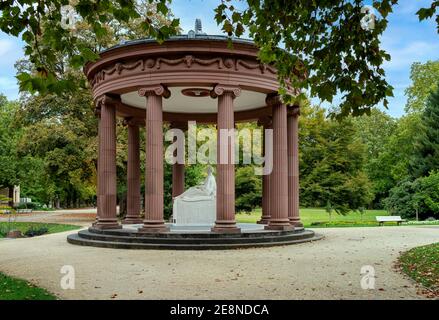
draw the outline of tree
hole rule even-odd
[[[257,176],[254,174],[254,170],[253,166],[241,166],[236,169],[235,187],[236,203],[236,212],[240,212],[251,213],[255,208],[260,206],[262,201],[262,181],[261,176]]]
[[[290,85],[294,88],[307,89],[311,95],[325,101],[332,102],[333,97],[338,94],[342,95],[342,101],[335,114],[340,118],[349,114],[358,115],[369,112],[371,107],[382,101],[387,106],[387,97],[392,95],[392,88],[386,81],[382,65],[385,60],[389,60],[390,56],[380,48],[380,37],[387,25],[387,15],[392,12],[392,6],[397,0],[372,0],[373,7],[379,12],[381,18],[376,20],[373,28],[364,31],[361,25],[363,2],[359,0],[347,1],[311,1],[305,0],[289,1],[279,0],[265,1],[247,0],[248,7],[241,11],[229,0],[224,0],[216,10],[216,20],[222,27],[224,32],[238,37],[247,31],[261,50],[259,56],[262,62],[274,64],[277,68],[285,99],[292,98],[287,92]]]
[[[77,206],[86,203],[90,205],[95,201],[95,194],[97,158],[97,122],[93,112],[93,102],[82,71],[75,69],[89,58],[87,51],[95,53],[120,42],[120,40],[146,37],[151,30],[143,27],[144,21],[140,18],[126,20],[106,17],[101,25],[105,32],[96,36],[90,23],[84,19],[75,25],[74,30],[68,30],[72,48],[61,49],[62,43],[57,42],[58,36],[45,29],[54,22],[47,20],[51,13],[46,16],[40,16],[43,35],[36,37],[38,51],[47,58],[44,65],[31,53],[27,54],[29,59],[18,61],[16,65],[21,83],[21,89],[31,93],[22,95],[23,103],[17,121],[24,126],[23,136],[18,142],[16,149],[20,157],[28,161],[28,167],[38,171],[35,175],[26,177],[27,181],[23,185],[22,191],[31,197],[45,203],[55,201],[64,206]],[[127,133],[121,121],[117,121],[117,165],[118,197],[122,213],[125,211],[126,197],[126,183]],[[136,10],[148,18],[149,22],[158,28],[170,24],[169,16],[164,16],[147,0],[136,5]],[[97,5],[107,4],[102,10],[110,10],[109,16],[115,13],[110,7],[118,4],[114,1],[101,1]],[[83,6],[88,1],[81,1],[78,5]],[[80,59],[72,53],[82,55]],[[44,6],[44,0],[37,4]],[[58,3],[54,1],[55,8]]]
[[[388,196],[388,191],[395,185],[395,181],[390,175],[388,165],[392,165],[392,160],[386,163],[387,158],[382,156],[388,152],[388,144],[397,127],[397,121],[384,112],[378,109],[373,109],[370,116],[366,115],[354,118],[353,122],[355,129],[355,136],[362,141],[366,148],[365,164],[364,169],[367,176],[373,185],[373,192],[375,197],[373,203],[373,207],[380,207],[380,203],[382,199]],[[392,154],[388,154],[389,161]]]
[[[413,197],[417,204],[416,209],[420,209],[420,214],[425,218],[434,217],[439,219],[439,171],[434,171],[429,175],[415,180],[415,187],[417,191]]]
[[[167,5],[169,0],[147,0],[139,2],[132,0],[103,0],[99,1],[89,0],[41,0],[34,4],[27,0],[8,0],[0,2],[0,30],[12,36],[21,37],[25,44],[24,52],[35,68],[30,72],[23,72],[18,75],[21,90],[43,92],[61,93],[67,90],[75,92],[77,83],[65,77],[64,65],[79,70],[86,62],[95,60],[98,56],[96,48],[96,44],[107,43],[109,39],[119,37],[113,30],[121,30],[127,36],[136,32],[126,33],[127,28],[132,31],[136,30],[154,37],[159,41],[178,31],[179,20],[172,19]],[[75,12],[74,17],[66,17],[64,10],[68,4]],[[84,34],[88,34],[88,38],[95,38],[94,42],[83,41]],[[72,23],[74,19],[78,19],[78,23]],[[156,19],[157,15],[164,18]]]
[[[438,85],[439,75],[439,60],[435,61],[429,61],[423,64],[416,62],[412,64],[410,76],[412,83],[405,91],[407,98],[407,103],[405,107],[405,112],[422,112],[425,108],[430,94],[437,89]]]
[[[387,17],[398,0],[373,0],[372,4],[380,16],[369,29],[363,31],[362,24],[364,17],[363,0],[342,1],[274,0],[269,1],[247,0],[243,11],[230,0],[218,0],[220,5],[215,9],[217,22],[229,36],[241,36],[247,29],[261,50],[260,59],[265,63],[274,63],[278,69],[283,95],[288,101],[295,98],[288,87],[310,89],[311,95],[330,102],[335,95],[341,93],[344,99],[336,115],[342,118],[350,113],[357,115],[369,112],[371,107],[382,101],[387,106],[387,97],[392,95],[392,87],[386,82],[382,63],[391,57],[380,48],[380,37],[387,25]],[[34,73],[23,73],[18,76],[23,90],[59,92],[75,89],[68,80],[57,78],[58,70],[52,62],[56,56],[65,57],[65,63],[77,68],[97,58],[97,52],[82,42],[72,18],[78,19],[98,40],[108,38],[111,25],[120,25],[122,30],[131,21],[136,21],[137,27],[160,42],[179,31],[179,20],[172,17],[169,8],[171,0],[146,0],[138,2],[134,0],[41,0],[32,6],[28,0],[8,0],[0,2],[0,30],[16,37],[20,36],[25,43],[25,53],[36,67]],[[430,7],[420,9],[417,13],[420,20],[431,18],[437,10],[439,2],[435,0]],[[68,3],[74,11],[74,17],[63,16],[62,11]],[[156,16],[161,17],[167,23],[157,23]]]
[[[373,183],[375,195],[375,205],[380,208],[383,204],[382,201],[389,196],[389,191],[401,181],[406,179],[410,175],[409,170],[409,163],[414,151],[414,147],[413,142],[414,138],[417,134],[420,123],[420,115],[416,113],[412,113],[402,117],[396,121],[396,126],[392,133],[388,138],[377,158],[369,159],[366,168],[367,175]]]
[[[390,190],[390,195],[385,201],[386,207],[392,215],[399,215],[406,219],[410,219],[416,217],[421,219],[425,219],[431,217],[439,218],[439,175],[438,171],[433,171],[429,176],[419,178],[413,181],[408,178],[402,181]]]
[[[418,16],[420,21],[427,19],[432,18],[435,13],[439,10],[439,0],[433,0],[431,6],[427,8],[422,8],[416,13]],[[437,13],[436,15],[437,29],[439,34],[439,16]]]
[[[397,121],[385,112],[378,109],[378,108],[371,109],[371,114],[358,117],[352,119],[356,137],[364,143],[367,149],[366,151],[368,159],[376,159],[382,152],[386,150],[386,145],[388,142],[390,137],[394,132],[397,126]]]
[[[301,190],[300,198],[303,206],[323,207],[329,202],[334,210],[338,213],[345,214],[351,210],[356,210],[360,207],[369,205],[373,198],[371,185],[364,171],[365,151],[365,146],[360,140],[355,138],[355,132],[351,119],[346,119],[341,122],[325,119],[323,110],[317,107],[304,107],[301,119],[300,136],[301,140],[300,149],[300,168]]]
[[[416,188],[412,181],[408,177],[398,183],[395,187],[391,189],[389,193],[389,197],[384,200],[385,207],[391,215],[398,215],[405,219],[413,218],[417,209],[415,202],[413,200],[413,196],[416,192]]]
[[[411,173],[415,178],[428,175],[430,171],[439,169],[439,86],[435,92],[431,93],[427,102],[425,109],[422,113],[420,127],[418,128],[414,143],[414,153],[410,163],[410,169]]]
[[[9,205],[12,206],[13,204],[12,200],[13,196],[13,187],[20,184],[20,174],[21,168],[19,165],[15,145],[21,133],[21,127],[15,122],[15,118],[19,110],[18,102],[9,102],[4,95],[0,95],[0,188],[4,188],[8,189]]]
[[[23,133],[16,147],[19,158],[27,158],[32,160],[36,168],[43,171],[35,182],[46,186],[43,190],[36,190],[30,185],[23,183],[23,191],[30,196],[35,197],[41,202],[48,203],[52,201],[59,200],[63,206],[77,206],[84,202],[92,203],[95,193],[97,142],[97,121],[93,111],[90,95],[87,90],[82,90],[73,95],[59,95],[31,96],[21,107],[19,120],[23,125]]]

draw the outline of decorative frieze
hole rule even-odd
[[[257,70],[262,74],[269,73],[276,76],[276,69],[271,66],[257,62],[253,63],[242,59],[216,57],[208,59],[197,57],[193,55],[187,55],[183,57],[174,59],[163,58],[165,57],[140,59],[135,61],[127,62],[118,62],[110,67],[101,70],[94,75],[91,85],[94,86],[106,80],[108,76],[115,74],[120,75],[126,71],[130,72],[152,72],[161,70],[165,64],[165,66],[181,66],[189,70],[195,66],[203,68],[204,67],[210,69],[214,66],[219,70],[225,70],[235,72],[241,72]]]

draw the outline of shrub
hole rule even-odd
[[[439,171],[435,172],[431,172],[429,176],[425,177],[419,178],[415,181],[416,193],[415,198],[420,209],[420,213],[421,213],[423,217],[439,217]]]
[[[414,206],[413,199],[413,194],[415,194],[415,187],[412,181],[407,179],[400,182],[393,188],[389,191],[389,197],[384,200],[385,207],[391,215],[400,215],[402,218],[407,219],[414,218],[416,210]]]
[[[437,218],[439,217],[439,172],[432,172],[429,176],[416,179],[415,181],[405,180],[401,182],[395,187],[390,190],[389,196],[385,201],[386,209],[393,215],[401,215],[404,219],[414,218],[417,210],[418,210],[420,220],[430,217]]]
[[[8,227],[2,226],[0,226],[0,237],[5,237],[7,234],[9,230],[8,231]]]
[[[39,203],[35,202],[30,202],[28,203],[20,203],[17,207],[17,209],[27,209],[38,210],[43,206]]]
[[[32,237],[42,235],[48,233],[48,228],[44,226],[40,226],[42,227],[31,227],[23,234],[28,237]]]

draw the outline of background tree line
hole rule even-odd
[[[385,80],[382,62],[390,58],[379,46],[378,37],[386,27],[387,17],[396,1],[376,0],[372,3],[381,15],[381,19],[372,33],[352,32],[352,27],[359,28],[361,1],[349,1],[338,4],[302,2],[300,6],[292,4],[279,10],[284,1],[272,1],[272,5],[259,7],[252,1],[248,10],[239,13],[229,1],[222,1],[216,9],[217,21],[229,35],[241,36],[246,27],[261,50],[261,61],[274,64],[280,69],[281,79],[291,78],[298,87],[308,88],[311,95],[331,102],[337,91],[349,93],[343,103],[328,110],[311,104],[307,99],[302,103],[300,123],[300,150],[301,206],[330,206],[340,213],[363,208],[387,208],[393,213],[409,217],[417,214],[422,218],[438,215],[438,112],[437,83],[439,79],[439,62],[415,63],[411,71],[412,84],[406,91],[408,99],[405,115],[397,120],[374,107],[379,102],[385,103],[393,88]],[[43,1],[23,12],[20,5],[23,1],[1,3],[0,30],[14,36],[21,36],[25,44],[26,59],[16,63],[17,75],[22,93],[20,101],[9,101],[0,96],[0,188],[21,184],[22,194],[42,203],[52,203],[56,206],[70,207],[94,204],[96,191],[97,120],[86,79],[79,68],[87,61],[95,59],[98,52],[126,40],[152,36],[161,41],[170,35],[180,33],[179,21],[173,17],[168,0],[116,1],[82,1],[74,7],[82,18],[71,31],[60,28],[60,7],[65,1]],[[251,166],[236,167],[237,210],[248,212],[261,203],[261,178],[253,175]],[[118,199],[123,212],[126,188],[127,133],[120,120],[117,124],[117,153]],[[187,187],[200,182],[204,174],[204,167],[197,165],[187,167]],[[165,203],[167,216],[171,209],[171,167],[165,165]],[[435,15],[436,8],[434,0],[431,8],[420,9],[417,14],[421,20]],[[323,10],[328,14],[324,17],[308,15],[315,10]],[[285,42],[289,50],[278,50],[275,43]],[[307,78],[302,77],[308,69],[320,71]],[[326,35],[312,39],[307,38],[309,33]],[[371,51],[363,52],[363,43],[368,43]],[[314,58],[312,63],[303,59],[302,54]],[[285,28],[294,30],[295,37],[291,38]],[[353,81],[358,73],[362,75],[360,83]],[[346,27],[332,29],[337,23]],[[375,69],[377,77],[368,76]],[[343,63],[350,68],[340,70]],[[326,36],[328,30],[334,37]],[[144,161],[144,149],[141,154]]]
[[[301,107],[300,128],[300,189],[301,207],[325,207],[329,204],[340,213],[366,208],[387,208],[391,213],[413,218],[417,214],[420,218],[439,217],[439,60],[423,64],[415,63],[412,68],[412,84],[406,91],[408,98],[405,115],[400,118],[393,118],[379,109],[373,109],[370,116],[348,117],[340,121],[331,119],[324,108],[307,103]],[[0,185],[5,187],[20,183],[23,195],[42,203],[65,207],[91,206],[95,203],[97,139],[97,122],[92,101],[87,89],[70,96],[48,95],[23,95],[20,101],[9,101],[2,95],[0,99]],[[261,177],[254,175],[252,166],[238,165],[236,169],[237,211],[249,212],[261,204]],[[126,188],[127,131],[122,122],[117,122],[117,159],[118,195],[120,206],[124,207]],[[204,178],[205,167],[201,165],[190,165],[186,171],[186,187],[199,183]],[[167,216],[171,214],[172,167],[165,165],[165,200]],[[143,173],[144,159],[144,134],[141,128],[141,164]],[[244,127],[257,128],[256,123],[240,125]]]

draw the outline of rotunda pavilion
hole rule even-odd
[[[227,247],[228,241],[235,244],[230,247],[281,244],[313,240],[318,237],[312,232],[303,229],[299,214],[299,190],[298,125],[300,110],[298,106],[285,105],[278,94],[279,85],[275,67],[258,62],[258,49],[251,40],[233,39],[231,47],[227,37],[207,35],[191,31],[188,35],[174,36],[160,44],[152,39],[129,41],[101,52],[98,60],[85,66],[84,70],[92,89],[99,125],[99,134],[97,213],[96,221],[88,231],[68,237],[70,243],[101,246],[159,248],[166,242],[171,248],[183,238],[187,240],[181,248],[203,247],[210,248],[209,243],[216,243],[218,247]],[[188,120],[203,124],[216,124],[217,129],[234,129],[236,123],[256,121],[266,129],[273,129],[272,172],[262,177],[262,213],[257,230],[240,228],[235,219],[235,165],[232,160],[216,165],[217,194],[216,217],[215,225],[209,230],[182,233],[171,229],[164,219],[164,124],[169,123],[171,128],[186,129]],[[123,118],[128,132],[127,191],[127,215],[120,224],[117,216],[116,173],[116,117]],[[141,193],[139,137],[139,127],[145,127],[146,138],[145,189],[145,210],[143,220],[141,216]],[[172,172],[172,192],[173,198],[184,192],[185,165],[175,163]],[[217,158],[220,159],[225,145],[230,157],[234,148],[233,138],[223,139],[219,133],[217,137]]]

